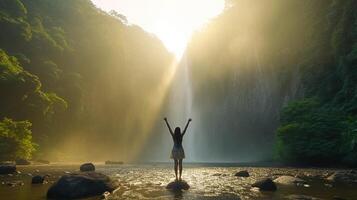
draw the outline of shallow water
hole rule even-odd
[[[353,185],[331,184],[322,178],[335,171],[332,169],[308,169],[286,168],[243,167],[228,166],[198,165],[188,164],[184,166],[183,175],[183,179],[187,181],[191,187],[189,190],[181,193],[174,193],[165,189],[165,187],[169,182],[174,180],[174,175],[171,164],[148,164],[144,165],[96,165],[97,171],[101,172],[114,178],[119,180],[120,184],[120,190],[108,199],[240,199],[287,199],[293,195],[305,195],[321,199],[332,199],[337,196],[346,199],[357,199],[357,185]],[[46,193],[51,184],[61,176],[66,173],[78,171],[79,165],[52,165],[44,166],[31,166],[17,167],[21,173],[13,176],[4,175],[0,175],[0,199],[15,200],[26,199],[30,200],[45,199]],[[286,186],[278,185],[278,190],[275,192],[261,192],[251,188],[251,184],[259,178],[270,177],[274,178],[281,175],[291,175],[301,177],[308,181],[308,185],[302,186]],[[31,185],[31,177],[37,174],[50,174],[49,183],[41,185]],[[241,178],[233,175],[239,170],[248,170],[251,176],[247,178]],[[25,185],[11,187],[6,185],[6,181],[23,181]],[[88,198],[91,199],[100,199],[100,197]]]

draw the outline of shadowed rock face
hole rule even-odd
[[[55,183],[51,186],[47,193],[47,198],[65,198],[69,199],[78,198],[82,198],[92,196],[100,195],[107,191],[111,192],[118,187],[118,182],[112,180],[107,176],[100,173],[94,172],[86,172],[84,173],[72,174],[63,176]]]

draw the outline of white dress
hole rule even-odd
[[[172,135],[173,141],[174,141],[174,145],[172,149],[170,158],[173,159],[183,159],[185,158],[185,154],[182,144],[183,135]]]

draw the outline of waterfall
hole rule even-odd
[[[184,55],[178,64],[176,74],[171,87],[168,111],[169,112],[168,117],[170,123],[173,129],[178,126],[183,131],[188,119],[193,117],[192,106],[193,99],[191,82],[190,75],[189,63],[186,55]],[[195,121],[193,118],[193,123],[191,123],[184,137],[183,144],[185,151],[187,161],[194,161],[195,159],[194,155],[195,149],[194,143],[195,137],[193,129]]]

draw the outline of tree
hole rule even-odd
[[[36,144],[32,140],[32,135],[31,128],[32,124],[28,121],[14,121],[11,119],[6,118],[2,121],[0,121],[0,160],[14,160],[19,158],[24,159],[30,159],[32,156],[36,149]]]

